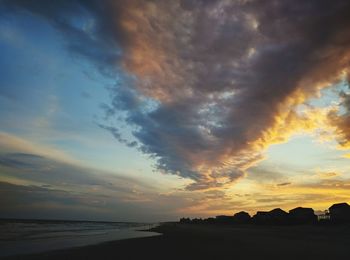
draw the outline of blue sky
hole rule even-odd
[[[115,166],[124,170],[130,167],[126,162],[125,158],[133,157],[140,168],[145,168],[141,161],[146,161],[137,151],[128,148],[114,140],[109,133],[99,128],[97,124],[104,121],[104,112],[100,105],[109,101],[109,94],[106,88],[113,83],[109,78],[104,77],[86,60],[76,57],[65,48],[65,42],[55,29],[47,25],[42,19],[28,15],[2,17],[1,30],[1,48],[2,52],[1,69],[4,73],[2,79],[1,104],[2,130],[39,142],[47,143],[71,155],[77,159],[88,162],[93,159],[98,166],[107,166],[111,171]]]
[[[350,176],[349,157],[349,97],[347,60],[350,55],[348,48],[334,44],[333,33],[346,41],[347,35],[333,18],[343,14],[336,5],[327,7],[332,12],[326,27],[318,23],[319,35],[329,34],[329,42],[308,42],[310,37],[319,37],[307,31],[308,25],[318,22],[316,13],[326,11],[318,6],[305,19],[305,26],[292,20],[281,25],[286,30],[276,30],[277,20],[265,18],[263,9],[270,6],[249,6],[245,11],[234,13],[235,19],[228,15],[230,8],[245,8],[219,1],[211,5],[196,1],[198,12],[179,1],[167,5],[143,2],[118,5],[100,4],[95,1],[66,1],[51,5],[42,1],[27,2],[19,0],[0,3],[0,180],[4,212],[0,217],[17,217],[23,214],[28,217],[51,218],[57,214],[61,218],[82,218],[116,220],[170,220],[184,215],[206,216],[244,210],[251,212],[276,206],[288,208],[301,204],[323,210],[331,203],[350,200],[347,190]],[[297,35],[295,42],[284,31]],[[277,10],[278,16],[284,17],[283,8]],[[36,195],[23,200],[26,192]]]

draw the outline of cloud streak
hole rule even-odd
[[[112,173],[82,166],[78,164],[48,157],[41,155],[45,149],[38,154],[38,147],[34,150],[28,149],[29,142],[16,142],[12,146],[8,143],[4,147],[0,141],[0,205],[2,209],[0,217],[7,218],[15,218],[25,216],[29,218],[75,219],[137,221],[171,220],[178,217],[178,210],[187,205],[197,203],[203,199],[199,194],[196,199],[190,200],[186,199],[189,194],[182,193],[170,188],[166,189],[168,194],[162,194],[161,191],[165,189],[155,182],[151,182],[138,178],[134,178],[121,174]]]
[[[118,76],[114,87],[110,89],[112,100],[108,108],[109,115],[114,115],[118,111],[123,111],[123,120],[134,127],[133,135],[138,141],[140,150],[156,159],[158,169],[194,180],[186,189],[193,190],[225,187],[243,176],[246,170],[263,158],[263,151],[272,143],[282,142],[297,131],[313,131],[321,126],[318,110],[311,110],[303,114],[298,109],[300,105],[317,96],[322,88],[328,87],[348,74],[350,58],[350,34],[348,29],[350,25],[350,3],[344,0],[328,1],[173,1],[148,1],[130,0],[126,1],[61,1],[51,5],[44,1],[3,1],[12,10],[25,9],[46,19],[65,34],[68,48],[94,62],[101,71],[116,79],[115,73],[123,72],[123,76]],[[338,135],[344,139],[339,142],[344,146],[348,141],[348,116],[337,115],[326,122],[338,127]],[[117,128],[103,126],[119,140],[130,146],[137,145],[122,138]],[[73,15],[90,22],[90,26],[77,26],[72,19]]]

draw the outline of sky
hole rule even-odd
[[[288,210],[298,206],[312,207],[319,212],[338,202],[350,202],[350,29],[350,3],[346,0],[323,1],[189,0],[160,1],[156,0],[60,0],[56,1],[34,0],[0,0],[0,217],[132,221],[156,221],[175,220],[183,216],[204,217],[235,213],[244,210],[252,214],[259,210],[268,210],[278,207]]]

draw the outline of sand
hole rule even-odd
[[[223,259],[296,259],[300,260],[309,259],[350,259],[350,226],[304,226],[282,227],[242,226],[231,227],[227,226],[214,226],[188,225],[168,223],[152,230],[164,234],[160,236],[115,241],[96,245],[25,256],[19,256],[5,259],[51,259],[124,259]]]

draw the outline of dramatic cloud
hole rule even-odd
[[[331,122],[331,124],[335,126],[336,128],[335,133],[336,131],[338,141],[340,145],[340,148],[345,149],[350,149],[350,91],[349,82],[347,82],[347,92],[343,90],[340,94],[340,98],[341,102],[340,103],[342,109],[343,107],[344,112],[338,111],[333,111],[329,113],[329,118]],[[349,155],[345,155],[345,157],[350,157]]]
[[[322,89],[348,76],[350,57],[350,3],[346,0],[324,1],[320,0],[300,1],[155,1],[128,0],[122,1],[61,1],[52,3],[48,1],[15,1],[3,1],[5,10],[27,10],[46,19],[66,35],[67,45],[70,50],[91,60],[105,73],[116,80],[115,86],[110,88],[112,101],[106,109],[110,117],[123,110],[123,120],[134,127],[133,135],[139,143],[124,140],[117,128],[101,125],[122,142],[130,146],[138,146],[140,150],[156,159],[158,169],[192,179],[194,183],[186,187],[190,190],[205,189],[226,186],[244,175],[244,171],[263,158],[263,152],[270,144],[284,141],[296,131],[312,131],[331,122],[338,130],[337,135],[342,146],[347,146],[349,141],[349,114],[330,113],[327,109],[320,114],[318,109],[310,108],[303,112],[299,111],[300,105],[305,104],[312,97],[317,97]],[[344,107],[348,106],[348,95],[343,93]]]

